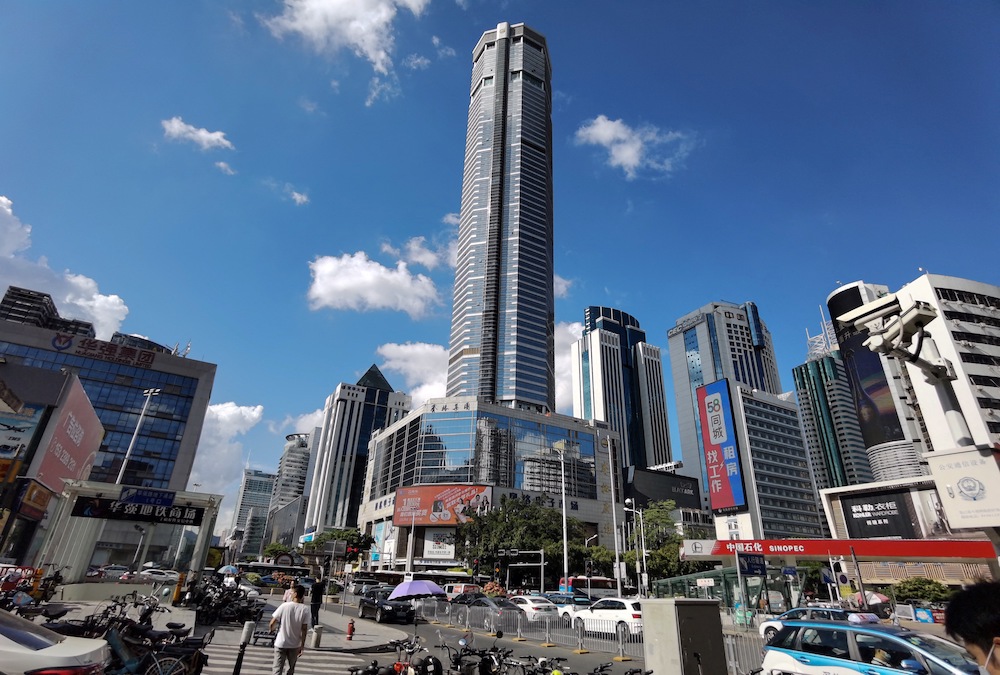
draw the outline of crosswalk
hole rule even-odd
[[[313,650],[307,648],[299,658],[295,670],[295,675],[347,675],[349,666],[361,666],[369,664],[374,656],[367,654],[358,654]],[[202,671],[204,675],[233,675],[239,651],[239,645],[213,644],[207,646],[208,662]],[[241,675],[258,675],[271,673],[274,649],[270,647],[250,645],[246,649],[241,668]]]

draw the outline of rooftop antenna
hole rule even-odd
[[[926,268],[922,267],[918,267],[918,271],[919,271],[923,274],[930,274],[929,270]]]
[[[189,353],[191,349],[192,345],[191,339],[190,341],[189,339],[185,348],[181,354],[179,355],[182,357],[186,357]]]

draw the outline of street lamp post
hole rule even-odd
[[[138,435],[152,397],[160,394],[161,390],[157,388],[144,389],[145,400],[129,445],[122,463],[120,471],[116,480],[116,484],[122,484],[124,477],[126,468],[137,440]]]
[[[568,571],[568,534],[566,504],[566,488],[565,465],[565,448],[556,447],[555,450],[559,455],[560,459],[561,475],[562,515],[563,545],[563,573],[564,587],[559,590],[570,591],[570,583]]]
[[[641,509],[636,507],[633,499],[627,498],[625,501],[625,511],[634,513],[639,524],[639,535],[636,540],[636,547],[637,559],[636,564],[638,576],[638,589],[640,597],[646,597],[645,585],[643,577],[648,574],[646,554],[646,546],[643,513]]]
[[[617,503],[615,490],[616,482],[614,455],[614,443],[606,437],[601,440],[601,444],[607,448],[609,457],[609,471],[611,483],[611,506],[613,525],[615,555],[614,570],[614,577],[616,581],[617,594],[618,598],[622,596],[622,592],[620,568],[620,559],[621,555],[617,519]]]
[[[131,568],[134,572],[137,568],[137,563],[144,540],[146,532],[146,529],[139,525],[135,523],[134,527],[140,534],[140,539],[135,552],[132,563]]]

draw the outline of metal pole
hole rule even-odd
[[[137,440],[138,435],[152,397],[160,394],[161,390],[157,388],[144,389],[145,400],[129,445],[122,463],[120,471],[116,480],[116,484],[122,484],[128,462],[130,458]]]
[[[620,550],[617,517],[617,502],[615,489],[616,483],[616,477],[614,457],[614,445],[613,440],[606,437],[602,440],[602,444],[608,448],[609,460],[609,471],[611,482],[611,505],[614,535],[615,559],[615,564],[614,575],[616,582],[617,596],[621,598],[622,594],[620,567]]]
[[[563,575],[565,586],[565,590],[569,592],[570,583],[568,561],[568,535],[566,505],[566,489],[565,466],[565,449],[560,450],[556,449],[560,456],[561,474],[562,509],[563,549]]]

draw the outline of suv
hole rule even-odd
[[[407,623],[413,623],[415,614],[414,606],[408,602],[397,600],[390,600],[389,596],[395,586],[379,586],[366,591],[358,600],[358,618],[364,618],[371,615],[377,623],[392,620],[401,620]]]
[[[624,598],[608,597],[599,600],[589,607],[577,610],[573,613],[572,624],[577,633],[590,632],[607,633],[617,635],[619,639],[626,640],[633,636],[641,636],[643,629],[640,600],[632,598]]]
[[[927,673],[934,675],[958,675],[975,674],[979,672],[976,662],[961,646],[940,637],[895,626],[823,621],[790,621],[781,628],[764,650],[762,669],[765,673],[794,673],[804,675],[856,675],[860,672],[870,675],[896,675],[902,672]]]
[[[840,608],[822,607],[803,607],[790,610],[772,619],[764,621],[759,625],[759,633],[768,643],[782,627],[786,621],[795,620],[838,621],[851,621],[857,623],[880,623],[880,618],[876,614],[855,612]]]

